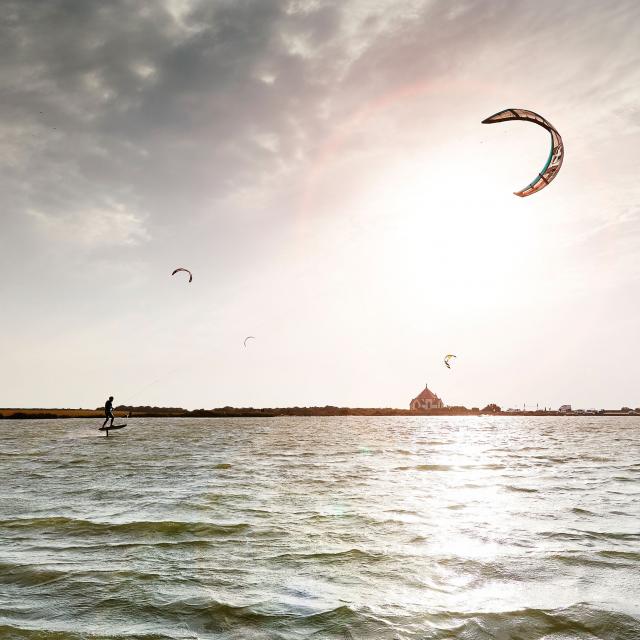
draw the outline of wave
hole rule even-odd
[[[360,561],[365,560],[370,562],[383,560],[387,557],[383,554],[378,554],[365,551],[355,548],[343,551],[308,553],[286,553],[277,555],[270,558],[270,560],[284,560],[298,562],[303,562],[320,560],[327,562],[337,562]]]
[[[618,567],[627,567],[635,569],[640,561],[640,553],[636,552],[629,552],[608,550],[604,551],[594,552],[589,554],[576,552],[574,553],[558,553],[549,555],[547,559],[558,561],[564,564],[582,567],[592,566],[613,568]]]
[[[597,554],[598,555],[606,558],[617,559],[631,560],[635,562],[640,562],[640,552],[624,551],[610,550],[598,551]]]
[[[600,567],[607,567],[611,568],[617,566],[617,563],[609,562],[602,559],[593,558],[581,553],[572,554],[568,553],[557,553],[547,556],[549,559],[567,565],[581,567],[585,568],[589,566]]]
[[[82,570],[63,570],[29,564],[23,564],[0,562],[0,584],[10,584],[29,587],[36,586],[43,586],[66,579],[87,581],[107,576],[110,581],[124,579],[153,580],[162,578],[161,574],[144,572],[138,570],[124,569]]]
[[[414,537],[408,541],[412,544],[420,544],[428,541],[429,539],[430,538],[423,536],[419,535]]]
[[[640,533],[618,532],[604,532],[587,530],[583,530],[581,533],[591,539],[614,541],[630,541],[628,542],[640,541]]]
[[[134,549],[147,546],[171,549],[209,547],[220,542],[218,540],[214,541],[210,539],[197,539],[175,540],[146,540],[138,539],[128,542],[122,542],[100,541],[100,548]],[[30,550],[35,551],[54,551],[59,552],[96,550],[96,544],[44,545],[41,544],[29,546]]]
[[[520,487],[512,485],[505,485],[505,490],[513,492],[526,493],[537,493],[540,492],[536,489],[524,487]]]
[[[444,611],[430,614],[427,622],[421,623],[419,636],[408,630],[416,627],[401,616],[378,616],[365,607],[357,610],[345,605],[318,612],[293,613],[280,610],[272,611],[261,602],[241,606],[203,598],[136,604],[127,599],[107,598],[97,601],[93,614],[126,612],[128,620],[153,617],[154,624],[164,630],[160,633],[124,633],[111,630],[108,635],[109,640],[172,640],[233,633],[233,637],[262,637],[285,638],[302,637],[351,639],[356,638],[419,637],[425,640],[450,640],[455,637],[470,640],[487,640],[491,638],[518,638],[522,640],[540,640],[544,638],[597,638],[601,640],[634,640],[640,636],[640,620],[629,615],[580,604],[565,608],[545,609],[526,608],[496,612],[466,612]],[[76,632],[26,629],[8,624],[0,625],[0,637],[16,640],[104,640],[107,636]],[[184,625],[176,626],[176,621],[189,619],[189,635],[185,635]]]
[[[506,465],[495,463],[490,463],[488,464],[423,464],[412,467],[398,467],[397,470],[415,469],[421,471],[434,471],[479,470],[495,470],[504,469]]]
[[[452,465],[438,464],[421,464],[423,465],[418,465],[412,468],[421,471],[448,471],[456,468]]]
[[[110,535],[117,534],[132,535],[151,534],[169,536],[175,536],[187,534],[212,537],[232,534],[247,531],[250,527],[248,523],[226,524],[219,524],[203,522],[167,521],[136,521],[121,523],[98,522],[59,516],[46,517],[25,518],[0,521],[0,529],[19,530],[31,530],[38,531],[45,530],[74,535]]]
[[[66,577],[67,572],[59,570],[44,568],[39,568],[32,565],[21,565],[13,563],[0,562],[0,584],[13,584],[21,586],[40,586],[55,582]]]
[[[458,615],[449,613],[432,616],[432,622],[438,627],[434,634],[425,637],[437,640],[449,640],[453,638],[464,638],[470,640],[486,640],[490,638],[518,638],[522,640],[540,640],[544,638],[597,638],[601,640],[634,640],[640,636],[640,621],[628,615],[592,607],[582,603],[570,607],[550,610],[528,608],[503,612],[473,613]]]
[[[472,580],[465,586],[468,588],[478,586],[488,581],[497,580],[519,580],[522,576],[521,572],[519,568],[507,562],[478,560],[470,558],[464,558],[457,556],[446,555],[433,558],[434,562],[443,567],[450,569],[455,569],[456,573],[460,574],[464,574]]]
[[[45,629],[28,629],[6,624],[0,624],[0,638],[15,640],[105,640],[106,636],[76,632],[64,631],[56,631]],[[151,633],[119,634],[110,632],[107,640],[175,640],[176,636],[170,635]],[[193,639],[197,638],[194,634]]]
[[[244,635],[235,637],[252,637],[252,632],[259,631],[290,629],[297,627],[304,628],[313,632],[337,628],[344,628],[349,624],[362,622],[362,617],[353,609],[345,605],[319,612],[306,611],[297,614],[286,610],[273,610],[268,603],[257,602],[247,605],[238,605],[219,601],[205,597],[198,597],[161,602],[157,599],[136,604],[127,599],[110,597],[97,601],[94,610],[94,614],[106,613],[112,616],[118,612],[126,612],[128,618],[153,619],[155,624],[166,630],[170,629],[178,620],[190,620],[189,630],[195,634],[219,634],[231,631],[244,631]]]
[[[581,530],[575,529],[571,531],[546,531],[539,534],[541,537],[560,540],[576,540],[593,539],[607,541],[640,541],[640,533],[614,532],[602,532],[587,530]]]

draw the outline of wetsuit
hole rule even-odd
[[[113,404],[111,400],[107,400],[105,404],[105,420],[102,426],[104,428],[108,421],[111,420],[111,426],[113,426],[114,417],[113,412]]]

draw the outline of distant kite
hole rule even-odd
[[[179,272],[185,272],[189,274],[189,281],[187,282],[191,283],[193,279],[192,273],[187,269],[183,268],[177,268],[172,272],[172,276]]]
[[[451,359],[456,358],[457,356],[453,354],[447,354],[444,359],[444,363],[446,367],[450,369],[451,367],[449,363]]]
[[[498,123],[513,120],[522,120],[535,123],[547,130],[551,137],[551,148],[549,156],[544,166],[535,179],[527,186],[514,194],[521,197],[525,197],[543,189],[556,177],[562,165],[564,154],[564,146],[561,136],[551,123],[537,113],[524,109],[510,108],[499,112],[483,120],[482,124]]]
[[[245,338],[244,343],[244,347],[248,346],[247,345],[247,341],[250,339],[255,339],[255,337],[253,336],[249,336]]]

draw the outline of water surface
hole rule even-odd
[[[638,640],[640,633],[640,418],[555,418],[489,417],[285,418],[268,419],[139,419],[107,438],[95,430],[100,421],[0,421],[0,639],[48,640],[125,638],[162,639],[373,639],[554,640],[585,639]]]

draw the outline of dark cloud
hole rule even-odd
[[[313,118],[313,103],[318,94],[303,55],[288,48],[285,32],[317,43],[327,39],[337,20],[338,10],[327,6],[302,14],[288,10],[286,2],[258,1],[192,3],[177,17],[161,3],[19,2],[6,4],[0,34],[2,44],[4,155],[3,191],[13,193],[12,209],[19,214],[34,208],[41,217],[85,216],[88,210],[108,211],[110,207],[123,207],[151,222],[162,222],[177,203],[188,204],[197,212],[203,196],[221,197],[241,184],[259,183],[262,175],[271,171],[278,160],[258,142],[266,134],[276,141],[280,155],[295,154],[298,120]]]

